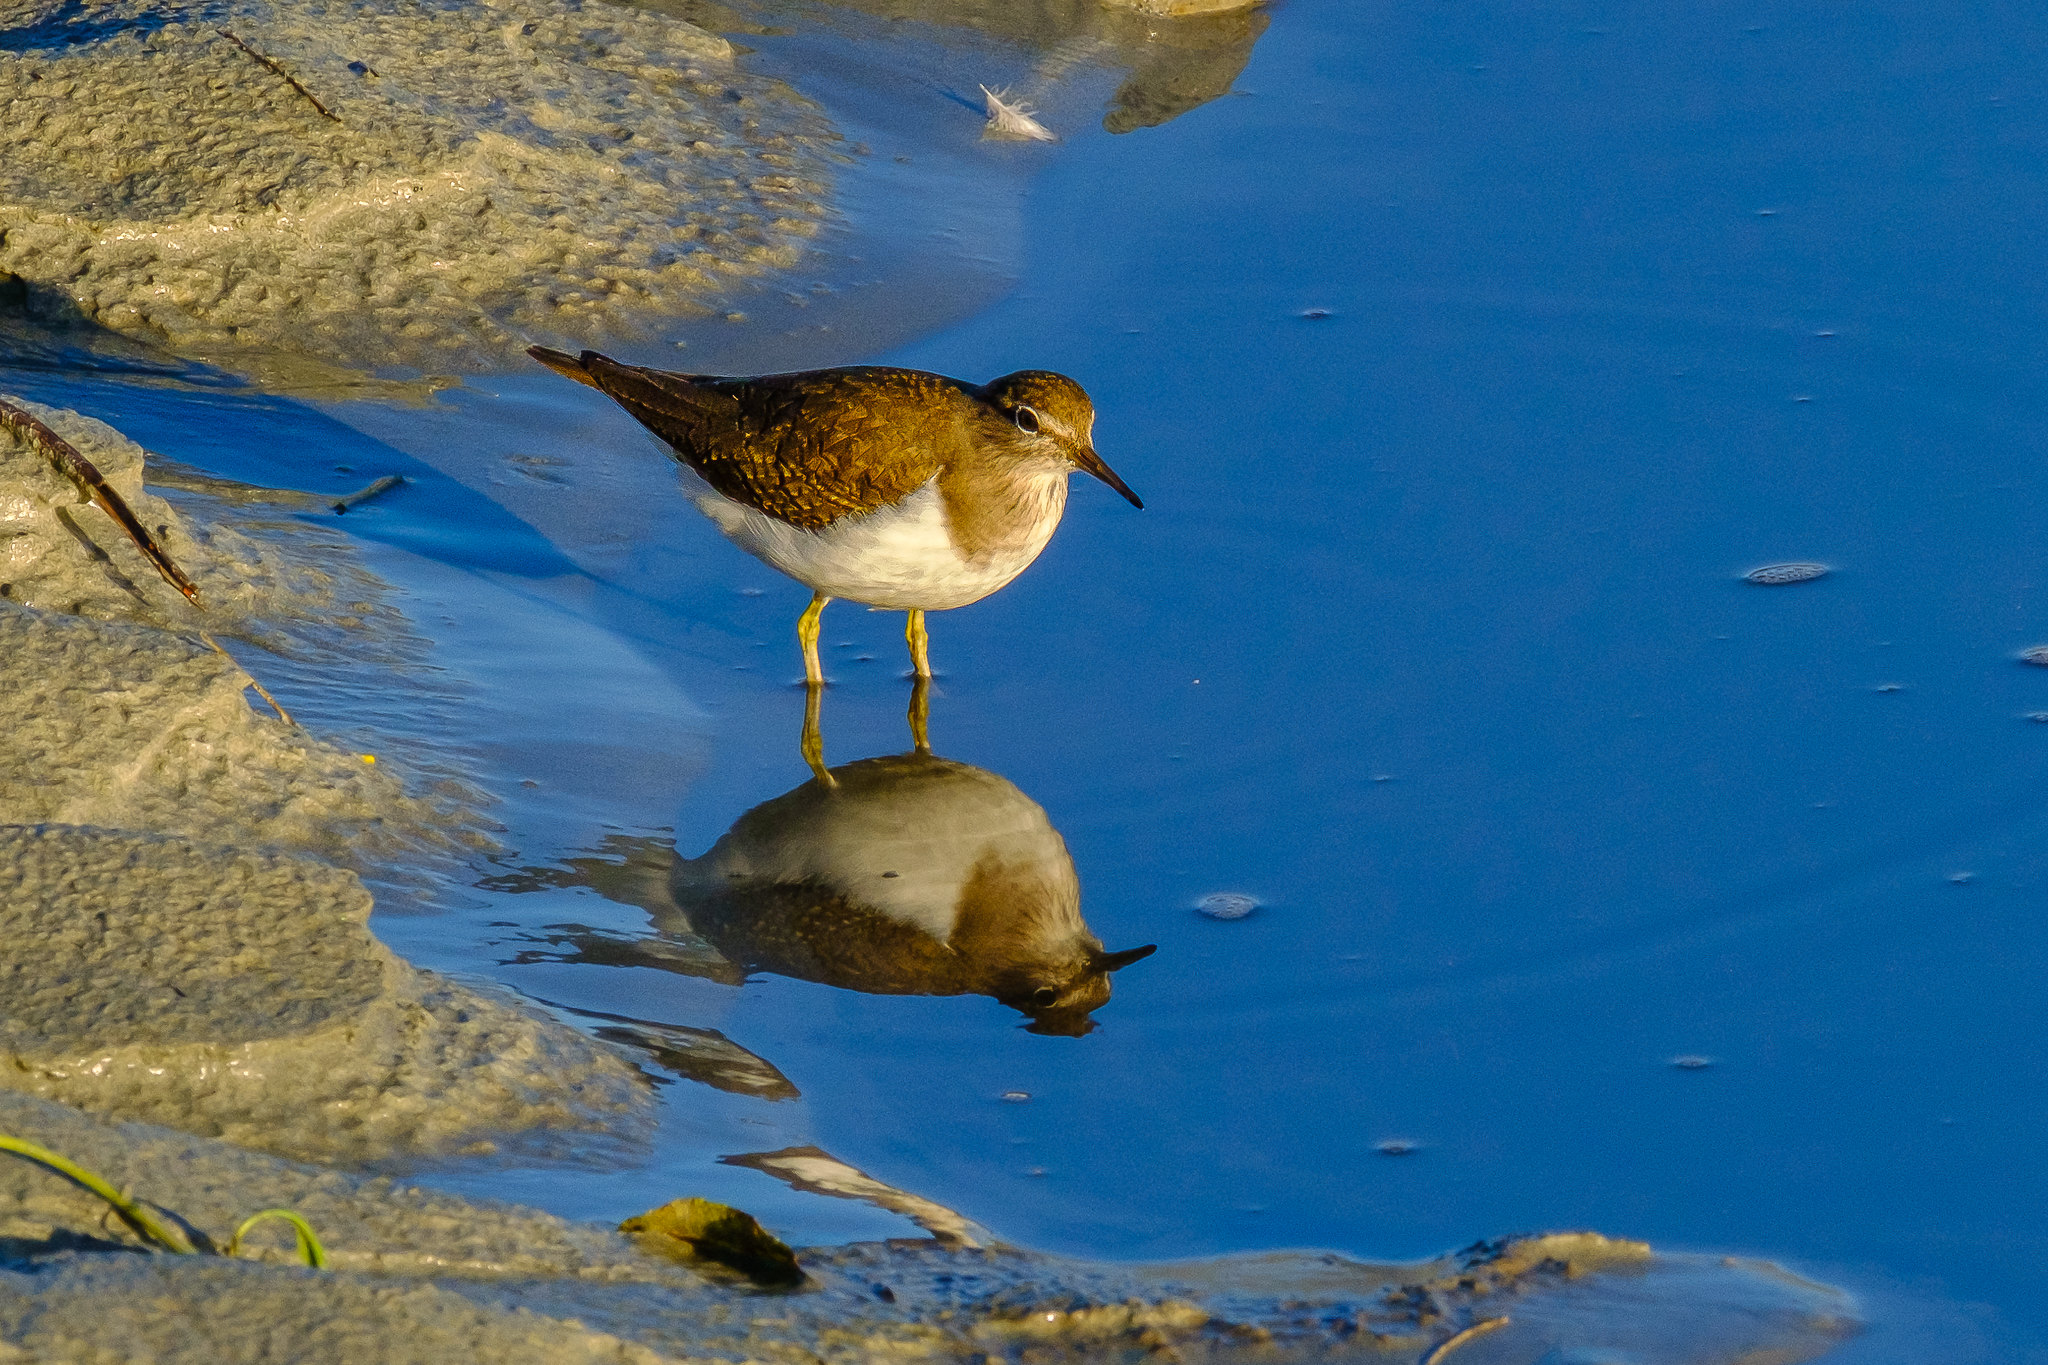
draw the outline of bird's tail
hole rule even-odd
[[[595,356],[595,352],[584,352],[582,358],[541,346],[528,347],[528,354],[537,361],[560,374],[577,382],[595,388],[600,387],[586,366],[586,361]]]

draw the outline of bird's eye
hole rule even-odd
[[[1036,410],[1028,406],[1018,406],[1014,412],[1014,420],[1017,427],[1028,434],[1038,434],[1041,429],[1040,417]]]
[[[1058,998],[1058,992],[1055,988],[1047,986],[1034,990],[1031,997],[1034,1004],[1041,1006],[1049,1006],[1055,1004]]]

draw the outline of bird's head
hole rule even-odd
[[[1083,1036],[1096,1027],[1090,1013],[1108,1001],[1112,992],[1109,974],[1156,952],[1156,944],[1115,952],[1104,952],[1092,937],[1072,957],[1019,964],[996,974],[991,992],[997,999],[1032,1018],[1026,1031],[1059,1036]]]
[[[1055,371],[1026,370],[999,377],[983,387],[981,397],[1018,430],[1029,448],[1054,456],[1108,484],[1136,507],[1143,508],[1139,498],[1093,449],[1092,432],[1095,415],[1091,399],[1077,382]]]

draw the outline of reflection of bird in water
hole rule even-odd
[[[1140,507],[1139,499],[1092,449],[1094,409],[1075,381],[1050,371],[1020,371],[979,386],[918,371],[869,366],[753,378],[729,378],[671,373],[621,363],[589,350],[576,356],[535,346],[529,354],[561,374],[606,393],[670,445],[694,478],[696,505],[738,546],[813,589],[814,599],[798,625],[809,683],[824,682],[817,647],[821,609],[834,597],[909,612],[906,631],[917,676],[929,676],[923,612],[967,606],[1007,585],[1039,555],[1062,517],[1071,471],[1090,472]]]
[[[1032,1017],[1031,1031],[1079,1036],[1094,1026],[1088,1015],[1110,998],[1111,973],[1154,952],[1153,945],[1108,953],[1081,918],[1079,881],[1066,847],[1041,808],[1008,781],[985,770],[919,752],[852,762],[744,814],[706,855],[675,864],[670,889],[688,927],[740,966],[878,994],[989,995]]]

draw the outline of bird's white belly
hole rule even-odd
[[[1048,494],[1048,515],[1020,542],[970,560],[955,547],[936,479],[895,504],[863,515],[846,517],[816,532],[795,527],[722,495],[697,478],[692,500],[734,543],[785,574],[830,597],[893,609],[946,610],[970,604],[1006,585],[1037,557],[1056,526],[1065,498]],[[1064,494],[1065,478],[1060,477],[1057,492]]]

